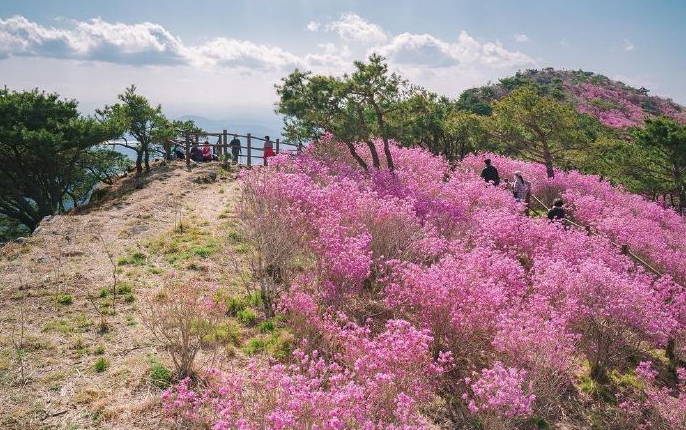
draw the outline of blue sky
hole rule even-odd
[[[117,93],[130,83],[136,83],[144,93],[173,116],[195,114],[218,118],[241,115],[267,119],[275,98],[273,84],[295,67],[333,75],[348,70],[353,60],[361,59],[371,52],[380,52],[388,57],[390,66],[414,82],[439,93],[457,96],[463,89],[513,74],[518,69],[550,66],[594,71],[636,86],[643,86],[686,105],[686,87],[683,80],[686,69],[686,1],[427,1],[324,1],[304,0],[282,1],[189,1],[1,0],[0,9],[0,84],[16,89],[37,87],[78,99],[85,112],[114,101]]]

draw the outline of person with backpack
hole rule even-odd
[[[493,183],[493,185],[497,186],[500,184],[500,180],[499,175],[497,170],[491,163],[491,159],[486,159],[484,160],[486,167],[482,170],[481,174],[481,178],[485,180],[488,183]]]

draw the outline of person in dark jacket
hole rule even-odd
[[[233,138],[229,144],[229,146],[231,149],[233,161],[234,164],[237,164],[239,160],[239,156],[241,153],[241,143],[237,135],[234,135]]]
[[[481,174],[481,178],[488,182],[492,182],[495,186],[499,185],[500,181],[499,175],[497,169],[491,165],[491,159],[485,159],[486,167],[482,170]]]
[[[565,220],[565,212],[563,208],[563,200],[559,198],[554,200],[553,207],[548,211],[547,216],[550,221]]]
[[[194,161],[198,162],[202,162],[203,160],[203,152],[199,145],[195,144],[194,144],[190,151],[190,158]]]

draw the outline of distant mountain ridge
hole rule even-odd
[[[191,115],[184,115],[176,118],[180,120],[193,120],[197,126],[208,132],[220,132],[225,129],[230,133],[235,133],[244,135],[248,133],[261,138],[268,135],[271,139],[282,138],[281,131],[270,126],[262,125],[234,118],[224,119],[212,119],[201,116]]]
[[[645,119],[663,115],[686,124],[686,108],[668,98],[649,95],[649,90],[645,88],[635,88],[622,82],[613,80],[603,75],[585,71],[560,70],[545,68],[540,70],[531,69],[521,72],[517,72],[514,76],[502,79],[498,82],[466,90],[461,94],[459,102],[464,108],[480,114],[490,114],[491,102],[500,99],[519,87],[534,84],[545,94],[558,100],[567,102],[573,105],[577,111],[595,116],[606,126],[617,128],[642,125]]]

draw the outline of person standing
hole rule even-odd
[[[229,145],[231,150],[233,161],[234,164],[238,164],[239,160],[239,156],[241,153],[241,143],[236,134],[234,134],[233,138],[230,142]]]
[[[491,159],[486,159],[484,160],[486,167],[482,170],[481,174],[481,178],[488,182],[492,183],[496,186],[500,185],[500,180],[499,175],[497,170],[491,163]]]
[[[273,145],[271,141],[269,136],[265,136],[265,140],[263,148],[263,156],[264,166],[268,166],[268,158],[276,155],[273,150]]]
[[[525,215],[529,216],[529,207],[531,192],[531,184],[523,178],[522,174],[519,170],[514,172],[515,180],[513,191],[514,197],[518,202],[525,202]]]

